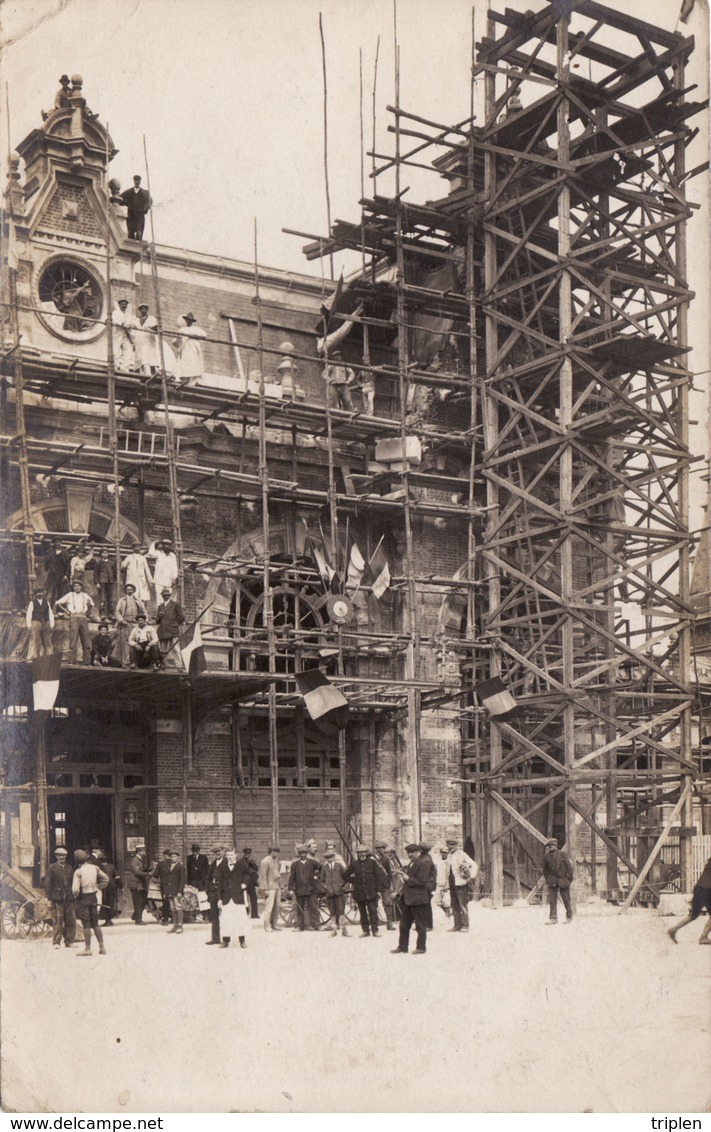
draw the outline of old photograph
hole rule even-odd
[[[2,1110],[7,1113],[446,1113],[702,1113],[711,1111],[711,653],[709,333],[709,14],[706,0],[1,0],[0,376],[0,1017]]]

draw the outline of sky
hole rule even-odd
[[[371,158],[361,154],[373,146],[373,87],[375,83],[376,150],[393,153],[392,115],[385,108],[395,102],[394,0],[0,0],[2,134],[9,119],[13,146],[41,123],[40,110],[51,108],[61,73],[83,75],[86,101],[109,128],[118,153],[109,170],[127,188],[135,172],[151,182],[156,242],[253,262],[256,221],[259,264],[318,276],[329,264],[308,263],[301,252],[305,239],[283,233],[283,227],[318,236],[327,232],[324,166],[324,95],[319,14],[322,20],[326,54],[329,180],[332,218],[358,221],[363,160],[366,195],[372,195]],[[486,0],[410,0],[398,0],[397,11],[401,108],[445,125],[462,121],[469,113],[473,18],[477,41],[486,32]],[[700,296],[691,314],[692,366],[703,389],[691,403],[697,422],[695,448],[705,456],[709,450],[708,385],[708,196],[689,227],[690,282]],[[625,0],[625,11],[663,27],[695,35],[698,43],[688,75],[700,85],[691,98],[705,98],[708,90],[708,0],[698,0],[687,24],[679,24],[680,0]],[[415,201],[444,195],[447,185],[438,177],[407,169],[400,187]],[[708,122],[688,164],[697,164],[708,157]],[[545,0],[503,0],[497,6],[539,10]],[[701,176],[688,184],[690,198],[703,202],[706,180]],[[378,192],[394,192],[393,174],[378,177]],[[0,147],[0,175],[5,181],[7,138]],[[354,267],[353,256],[335,260],[335,271]]]

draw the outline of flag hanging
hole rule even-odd
[[[518,706],[515,699],[499,675],[488,680],[480,682],[475,686],[475,690],[483,705],[492,717],[501,717],[510,713]]]
[[[319,668],[315,668],[295,674],[296,684],[303,697],[309,715],[319,729],[328,734],[335,734],[347,726],[349,711],[347,699],[328,679]]]
[[[207,669],[207,663],[205,657],[203,643],[199,621],[196,621],[181,639],[179,646],[184,666],[189,675],[195,676]]]
[[[360,586],[366,567],[365,561],[355,541],[351,548],[347,571],[346,588],[348,592],[352,592]]]
[[[33,698],[33,718],[36,723],[42,723],[48,716],[54,706],[58,694],[61,663],[61,653],[55,652],[32,660]]]
[[[390,586],[391,577],[386,556],[382,546],[382,538],[368,563],[367,578],[371,586],[371,591],[376,598],[380,599]]]

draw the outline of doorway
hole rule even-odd
[[[114,860],[114,837],[112,807],[112,794],[86,793],[51,794],[48,801],[50,834],[50,851],[52,856],[57,845],[65,846],[71,855],[75,849],[88,847],[101,848],[107,853],[110,859]]]

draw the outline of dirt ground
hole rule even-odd
[[[470,934],[448,934],[446,922],[437,921],[425,956],[389,954],[397,937],[391,932],[365,939],[352,927],[352,938],[254,930],[246,950],[205,947],[210,929],[198,923],[173,936],[155,922],[141,929],[123,919],[105,933],[108,955],[78,960],[78,950],[53,950],[50,941],[2,941],[2,1093],[5,1110],[28,1112],[433,1111],[512,1112],[694,1112],[707,1110],[711,1095],[711,948],[697,945],[701,920],[681,931],[677,947],[665,935],[671,921],[641,908],[621,915],[617,909],[597,903],[581,908],[573,924],[548,927],[542,908],[473,908]]]

